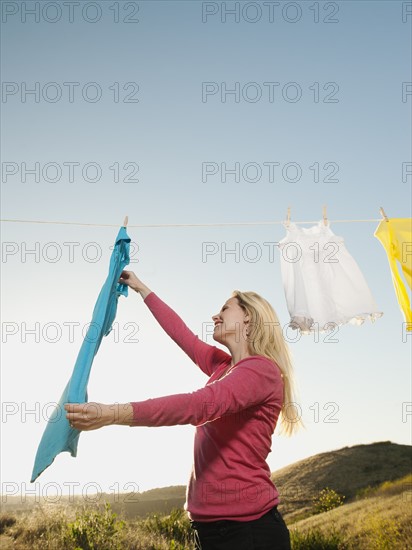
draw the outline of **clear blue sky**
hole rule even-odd
[[[293,221],[320,221],[325,203],[333,232],[344,237],[347,248],[356,260],[384,317],[371,324],[341,327],[334,342],[304,336],[291,344],[306,431],[291,439],[275,435],[268,463],[273,471],[315,453],[382,440],[411,445],[411,415],[401,415],[411,401],[410,338],[402,338],[403,318],[395,295],[385,251],[373,234],[379,222],[336,223],[332,220],[378,220],[381,205],[390,218],[411,218],[411,127],[411,67],[411,19],[407,2],[386,1],[264,3],[226,2],[235,14],[224,13],[224,2],[171,1],[99,2],[70,9],[62,3],[26,2],[26,14],[22,2],[2,2],[2,219],[51,220],[96,224],[112,224],[116,227],[2,223],[2,468],[3,492],[69,493],[70,483],[77,493],[99,491],[135,491],[187,482],[192,460],[193,427],[149,428],[111,427],[81,434],[77,459],[64,452],[38,479],[36,487],[29,483],[34,457],[53,402],[57,402],[70,376],[82,341],[82,328],[90,321],[95,300],[106,276],[112,243],[127,213],[130,225],[282,221],[290,205]],[[272,303],[284,325],[289,321],[280,272],[279,251],[266,243],[276,243],[286,235],[282,224],[220,227],[128,228],[134,244],[132,269],[202,337],[208,323],[234,289],[258,291]],[[156,396],[193,391],[207,383],[204,376],[163,332],[137,294],[119,300],[116,330],[103,341],[90,376],[89,400],[105,403],[137,401]],[[207,242],[218,253],[202,257]],[[239,246],[239,258],[221,253]],[[253,262],[254,250],[262,256]],[[229,172],[238,166],[238,175]]]

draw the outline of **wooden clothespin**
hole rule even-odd
[[[325,204],[323,207],[323,217],[324,225],[327,225],[327,208]]]
[[[290,220],[291,216],[290,217],[291,211],[291,207],[288,207],[287,210],[287,214],[286,225],[288,228],[290,224]]]
[[[380,208],[380,212],[383,217],[387,223],[388,221],[389,223],[389,220],[383,208],[381,206]]]
[[[128,223],[128,217],[127,215],[124,219],[123,226],[124,227],[126,228]]]

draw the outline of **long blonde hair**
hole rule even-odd
[[[255,292],[242,292],[235,290],[231,295],[237,299],[239,304],[249,315],[247,339],[251,355],[259,355],[264,356],[275,362],[280,369],[284,385],[283,400],[280,416],[280,428],[279,433],[288,436],[295,434],[300,428],[305,427],[299,413],[301,409],[296,400],[297,392],[291,353],[282,333],[282,329],[276,313],[270,303]]]

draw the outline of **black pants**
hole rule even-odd
[[[289,530],[276,506],[260,518],[256,520],[244,522],[236,521],[222,520],[214,522],[191,522],[191,526],[194,530],[195,550],[291,550]]]

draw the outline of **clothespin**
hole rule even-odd
[[[123,226],[124,227],[126,228],[128,223],[128,217],[127,215],[124,219]]]
[[[289,227],[291,215],[290,217],[291,210],[291,207],[288,207],[287,212],[286,226]]]
[[[324,225],[327,225],[327,212],[326,205],[324,205],[323,208],[323,217]]]
[[[383,208],[381,206],[380,208],[380,212],[383,217],[384,218],[386,222],[390,222],[389,221],[388,217],[387,217],[385,212]]]

